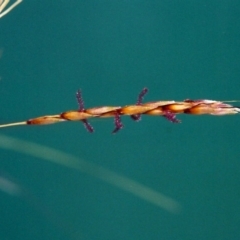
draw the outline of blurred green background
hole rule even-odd
[[[95,134],[89,134],[79,122],[73,122],[44,126],[24,126],[1,129],[0,133],[60,150],[130,178],[173,199],[181,205],[181,211],[175,214],[82,172],[13,151],[0,149],[0,167],[1,177],[15,183],[25,191],[24,195],[12,194],[2,188],[0,194],[0,239],[6,240],[39,239],[85,239],[89,240],[124,239],[190,239],[240,239],[240,188],[239,115],[222,117],[181,115],[182,124],[172,124],[161,117],[142,116],[142,121],[136,123],[128,117],[123,117],[124,129],[115,135],[110,134],[114,127],[112,119],[96,120],[91,122],[95,129]],[[110,105],[125,105],[135,103],[138,94],[144,86],[150,90],[144,101],[164,100],[203,99],[229,100],[239,99],[240,57],[240,2],[235,0],[186,1],[162,0],[66,1],[24,1],[0,21],[0,47],[2,51],[0,62],[0,99],[1,107],[0,124],[19,121],[47,114],[57,114],[64,111],[77,108],[75,93],[78,88],[82,89],[86,107]]]

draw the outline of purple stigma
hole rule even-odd
[[[146,94],[148,91],[148,89],[147,88],[143,88],[143,89],[140,93],[137,100],[136,105],[141,105],[143,100],[143,98]]]
[[[164,117],[168,120],[173,123],[180,123],[181,121],[180,120],[176,118],[176,114],[173,113],[169,111],[165,111],[163,117]]]
[[[83,123],[85,128],[86,128],[88,132],[93,133],[94,131],[94,129],[86,119],[82,120]]]
[[[119,130],[123,128],[123,125],[121,121],[120,114],[116,111],[114,119],[115,128],[112,132],[112,134],[114,134],[118,132]]]
[[[78,111],[80,112],[84,112],[85,108],[84,107],[84,103],[80,89],[79,89],[76,94],[76,98],[78,103],[79,108]],[[84,125],[84,126],[87,130],[88,132],[93,133],[94,131],[94,129],[89,122],[85,119],[82,120],[82,121]]]
[[[148,90],[147,88],[143,88],[143,89],[138,96],[138,98],[136,104],[137,105],[141,105],[144,97],[148,91]],[[141,115],[139,114],[134,114],[136,115],[131,115],[131,118],[135,121],[140,121],[141,119]]]
[[[80,89],[79,89],[76,94],[76,98],[78,103],[79,108],[79,112],[85,111],[84,110],[84,104],[82,96]]]

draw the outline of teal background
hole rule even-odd
[[[115,135],[110,134],[114,127],[112,119],[90,121],[95,129],[95,134],[89,134],[79,122],[72,122],[43,126],[24,126],[1,129],[0,133],[55,148],[128,177],[172,198],[181,205],[181,211],[174,214],[87,174],[14,151],[0,149],[0,162],[1,176],[15,182],[27,192],[22,196],[13,196],[2,190],[0,194],[0,239],[24,239],[118,239],[185,239],[240,239],[240,192],[239,115],[221,117],[180,115],[181,124],[172,124],[161,117],[143,116],[141,122],[134,122],[128,117],[123,117],[124,129]],[[11,12],[0,20],[0,47],[3,51],[0,61],[0,100],[1,106],[0,123],[20,121],[39,116],[58,113],[77,108],[75,93],[78,88],[82,89],[86,107],[133,104],[143,87],[149,87],[149,92],[143,101],[163,100],[204,99],[226,100],[239,99],[240,59],[240,2],[235,0],[185,1],[170,0],[94,1],[33,1],[25,0]]]

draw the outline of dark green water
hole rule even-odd
[[[24,126],[1,129],[0,134],[32,142],[60,150],[134,180],[175,200],[181,207],[181,211],[175,214],[89,174],[12,150],[0,149],[0,179],[13,182],[24,192],[11,192],[0,184],[0,240],[84,239],[88,240],[125,239],[133,240],[158,239],[203,240],[240,239],[240,189],[239,115],[221,117],[180,115],[181,124],[171,124],[161,117],[143,117],[141,122],[135,123],[128,117],[122,118],[125,128],[116,135],[110,134],[114,127],[112,119],[97,120],[91,122],[95,129],[95,134],[89,134],[79,122],[72,122],[46,126]],[[239,99],[240,80],[240,26],[240,1],[193,1],[156,1],[117,1],[33,1],[25,0],[18,7],[0,20],[0,47],[3,52],[0,61],[0,101],[1,107],[0,124],[19,121],[47,114],[54,114],[77,108],[75,93],[78,88],[82,89],[86,107],[106,105],[124,105],[135,103],[138,94],[144,86],[150,89],[145,101],[161,100],[206,99],[226,100]]]

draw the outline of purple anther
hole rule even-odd
[[[166,119],[173,123],[179,123],[182,122],[178,119],[177,119],[175,114],[169,111],[165,111],[163,115]]]
[[[143,98],[146,94],[148,91],[148,89],[147,88],[143,88],[143,89],[138,96],[138,98],[136,104],[137,105],[141,105],[143,100]],[[134,114],[136,115],[131,115],[131,117],[134,121],[138,121],[141,120],[141,115],[139,114]]]
[[[115,128],[112,132],[112,134],[114,134],[118,132],[119,130],[123,128],[123,125],[121,121],[120,114],[116,111],[114,119]]]
[[[94,129],[86,119],[82,120],[83,123],[85,128],[86,128],[88,132],[93,133],[94,131]]]
[[[79,112],[85,111],[84,110],[84,104],[82,96],[80,89],[79,89],[76,94],[76,98],[79,106]]]

